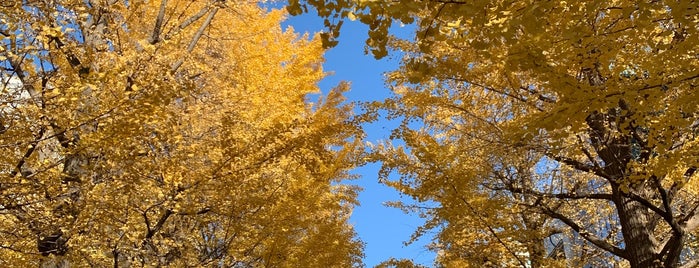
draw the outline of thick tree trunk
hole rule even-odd
[[[591,143],[604,165],[603,169],[612,188],[612,199],[617,211],[624,241],[624,251],[626,259],[630,262],[631,267],[637,268],[654,267],[673,267],[677,265],[674,255],[678,249],[681,251],[683,240],[681,236],[668,242],[668,250],[661,252],[659,243],[656,239],[654,231],[656,227],[652,218],[658,216],[656,212],[652,211],[645,205],[631,198],[628,193],[620,189],[619,183],[624,180],[629,162],[633,159],[631,149],[631,135],[613,135],[615,128],[619,128],[619,121],[624,121],[620,112],[611,110],[606,114],[597,112],[590,114],[586,120],[590,128],[589,132]],[[656,189],[648,184],[641,183],[637,185],[631,185],[627,191],[645,200],[651,200]],[[625,103],[620,101],[620,108],[624,110]],[[621,128],[615,130],[624,132]]]
[[[618,213],[623,235],[626,253],[631,266],[635,268],[648,267],[663,267],[661,261],[655,251],[657,245],[657,241],[653,236],[653,232],[649,228],[650,219],[649,210],[639,203],[622,196],[622,194],[618,189],[614,189],[614,202]]]

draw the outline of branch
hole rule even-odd
[[[571,228],[582,237],[589,242],[602,249],[624,259],[628,259],[626,252],[622,249],[615,246],[599,238],[592,234],[588,231],[583,229],[579,225],[569,218],[544,206],[542,208],[542,212],[547,215],[554,218],[559,220]]]
[[[699,73],[692,75],[681,79],[670,81],[666,83],[662,83],[653,85],[646,85],[640,88],[636,89],[636,91],[644,91],[650,89],[659,88],[663,88],[668,87],[674,83],[679,83],[699,78]],[[626,91],[622,91],[620,92],[616,92],[608,94],[603,97],[607,98],[617,96],[625,94]]]
[[[553,99],[549,97],[543,95],[542,93],[535,90],[531,88],[523,86],[520,86],[519,88],[528,92],[531,94],[536,96],[538,100],[548,103],[556,103],[556,100]]]
[[[461,82],[480,87],[486,90],[495,92],[502,95],[519,101],[530,105],[539,111],[544,111],[544,109],[530,102],[525,98],[521,96],[517,96],[507,92],[504,90],[496,89],[492,87],[476,82],[471,81],[463,78],[450,77],[446,79],[449,79]],[[545,100],[546,96],[540,95],[537,97],[543,101],[552,103],[555,101],[548,99],[550,100]]]
[[[195,34],[189,44],[187,50],[188,53],[191,53],[194,49],[197,43],[201,37],[208,26],[209,26],[213,19],[219,8],[214,8],[209,14],[205,21],[200,27]],[[184,59],[181,59],[172,65],[172,70],[173,74],[184,62]]]
[[[632,199],[630,200],[632,200],[637,202],[659,215],[669,224],[673,221],[672,216],[672,214],[668,214],[667,211],[664,210],[656,206],[646,199],[638,195],[633,193],[630,193],[626,195]],[[673,226],[673,230],[675,229]]]
[[[27,79],[26,75],[23,70],[21,63],[24,59],[24,55],[21,60],[13,59],[9,61],[14,73],[19,79],[23,87],[23,89],[27,91],[34,103],[38,108],[43,109],[45,104],[43,98],[37,92],[35,88],[31,83],[27,83]],[[50,124],[54,133],[53,136],[57,138],[62,147],[67,148],[70,146],[72,140],[68,139],[65,135],[66,131],[61,129],[55,122],[56,121],[46,115],[45,117]],[[78,65],[80,64],[78,60]]]
[[[665,215],[662,215],[665,220],[671,227],[676,234],[682,234],[684,231],[680,226],[676,220],[674,219],[672,209],[670,203],[673,201],[671,201],[667,191],[663,188],[658,178],[653,175],[653,180],[656,187],[660,194],[663,204],[665,212]]]
[[[167,1],[168,0],[162,0],[161,3],[159,11],[154,27],[152,35],[149,41],[150,44],[156,44],[159,40],[166,9]]]
[[[432,24],[433,25],[435,20],[437,19],[447,3],[441,3],[443,4],[437,9],[436,14],[432,17],[430,22],[425,30],[423,34],[422,39],[427,39],[427,35],[432,28]]]
[[[119,266],[119,260],[118,262],[119,256],[119,252],[116,245],[112,251],[113,255],[113,266],[114,268],[118,268]]]
[[[497,190],[508,190],[512,192],[512,193],[527,194],[533,195],[539,197],[551,198],[562,199],[575,199],[573,200],[581,199],[604,200],[612,200],[612,194],[598,193],[585,194],[567,193],[552,194],[539,192],[526,189],[516,188],[512,188],[508,189],[494,189]]]
[[[167,220],[173,213],[173,211],[167,208],[163,214],[152,229],[148,229],[147,233],[144,239],[144,243],[146,242],[145,241],[151,238],[160,230]]]
[[[205,6],[207,7],[202,8],[199,12],[194,15],[181,23],[181,24],[177,26],[174,32],[170,32],[166,35],[164,39],[168,40],[174,35],[178,33],[182,30],[198,20],[202,17],[207,13],[208,13],[211,8],[210,6]]]
[[[459,194],[455,186],[452,184],[451,186],[455,193],[471,212],[478,217],[480,221],[488,230],[499,243],[517,260],[522,267],[528,267],[519,257],[516,253],[505,244],[498,236],[494,229],[490,225],[486,224],[485,220],[465,198]]]
[[[452,103],[445,103],[443,104],[449,108],[452,108],[462,112],[466,114],[471,117],[483,122],[492,127],[500,133],[502,133],[502,129],[495,123],[488,120],[477,115],[465,108],[454,104]]]
[[[10,179],[11,178],[15,177],[18,173],[21,173],[21,170],[26,161],[33,153],[36,149],[40,140],[42,139],[46,128],[42,126],[40,129],[36,139],[32,142],[30,144],[27,149],[27,150],[20,160],[18,162],[14,169],[9,175]]]
[[[585,154],[589,161],[593,163],[593,165],[596,170],[602,170],[602,169],[598,162],[593,158],[590,152],[585,146],[586,143],[581,139],[583,138],[579,136],[581,135],[576,135],[580,144],[580,147],[584,154]]]
[[[582,171],[594,174],[598,176],[609,180],[610,178],[603,170],[580,162],[576,160],[569,158],[561,156],[557,156],[546,153],[546,156],[551,158],[559,162],[563,163],[576,169]]]
[[[147,231],[148,232],[150,232],[151,228],[150,223],[150,221],[147,215],[149,209],[146,209],[142,214],[143,217],[146,225]]]
[[[207,207],[206,207],[199,210],[192,212],[178,212],[175,214],[179,215],[188,216],[195,215],[199,215],[207,213],[211,211],[211,208]]]
[[[665,267],[674,267],[678,263],[682,249],[683,240],[685,234],[680,232],[681,233],[675,233],[667,240],[666,240],[664,245],[658,256],[665,256]]]
[[[89,67],[85,67],[81,66],[82,64],[78,57],[70,51],[67,51],[63,50],[64,44],[58,37],[52,36],[49,40],[55,43],[55,47],[60,51],[65,54],[68,61],[72,68],[77,69],[79,74],[81,75],[85,75],[89,73]]]

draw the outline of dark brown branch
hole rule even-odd
[[[149,209],[145,210],[142,214],[143,217],[146,225],[146,228],[147,232],[150,232],[151,228],[150,223],[150,221],[147,215],[148,211],[148,210]]]
[[[203,208],[193,212],[178,212],[175,214],[179,215],[188,216],[194,215],[198,215],[205,214],[211,211],[211,208],[207,207],[206,207],[204,208]]]
[[[683,242],[685,234],[682,232],[678,233],[673,233],[669,240],[668,239],[662,249],[658,255],[661,256],[665,256],[664,267],[675,267],[679,260],[681,252],[683,247],[681,246]]]
[[[79,73],[79,74],[84,75],[90,72],[88,67],[83,67],[81,62],[76,55],[69,51],[67,51],[63,50],[64,44],[58,37],[50,37],[50,41],[54,43],[56,48],[64,54],[65,54],[68,61],[72,68],[77,69]]]
[[[684,231],[680,226],[676,220],[674,219],[671,204],[672,201],[668,195],[668,193],[662,186],[659,179],[656,177],[654,175],[652,179],[657,189],[660,194],[663,205],[666,214],[662,216],[665,220],[671,227],[676,234],[682,234]]]
[[[461,82],[480,87],[486,90],[494,92],[504,96],[521,102],[529,105],[539,111],[544,111],[544,109],[535,105],[536,104],[532,103],[526,98],[507,92],[503,89],[499,89],[466,79],[462,78],[451,77],[446,79],[448,79]],[[540,94],[538,94],[537,98],[545,102],[554,103],[555,101],[544,96]],[[529,91],[529,90],[522,87],[519,88],[523,89]]]
[[[11,178],[15,177],[18,173],[21,173],[21,170],[27,159],[35,152],[39,142],[42,139],[45,132],[46,128],[42,126],[40,129],[36,139],[29,145],[26,152],[25,153],[18,162],[14,169],[9,175],[10,179]]]
[[[54,133],[54,137],[58,140],[60,145],[64,148],[68,148],[72,145],[72,140],[70,139],[65,135],[67,130],[64,130],[59,127],[52,119],[50,123],[50,124]]]
[[[116,246],[115,246],[113,250],[112,250],[114,262],[113,260],[113,266],[114,268],[118,268],[119,266],[119,262],[118,260],[119,256],[119,252]]]
[[[161,3],[158,15],[156,19],[152,35],[149,41],[150,44],[155,44],[159,42],[160,36],[162,29],[162,25],[164,20],[167,3],[167,0],[161,0]]]
[[[624,259],[628,259],[626,252],[622,249],[615,246],[597,237],[588,231],[584,229],[572,220],[565,216],[546,207],[542,207],[542,212],[547,215],[551,217],[559,220],[568,226],[572,229],[582,237],[589,242],[602,249]]]
[[[431,25],[435,23],[434,22],[439,16],[442,11],[446,5],[446,3],[442,3],[438,9],[437,10],[434,16],[432,17],[430,22],[425,30],[423,34],[422,39],[427,39],[427,35],[428,35],[430,30],[433,29]]]
[[[669,225],[672,220],[672,215],[667,213],[666,211],[658,207],[653,204],[648,200],[638,195],[633,193],[630,193],[626,195],[631,198],[630,199],[639,203],[657,214],[663,218]]]
[[[528,195],[526,194],[532,195],[537,197],[550,198],[562,199],[575,200],[581,199],[600,200],[612,200],[612,194],[596,193],[587,194],[565,193],[552,194],[539,192],[526,189],[516,188],[511,188],[507,189],[494,189],[497,190],[507,190],[513,193],[523,194]]]
[[[563,163],[576,169],[582,171],[594,174],[598,176],[606,179],[610,179],[610,176],[608,175],[601,169],[585,164],[573,159],[565,157],[553,155],[547,153],[546,156],[551,158],[559,162]]]
[[[580,144],[580,147],[582,151],[586,156],[591,163],[593,163],[594,168],[597,170],[602,170],[602,169],[598,162],[593,158],[591,153],[590,152],[584,145],[586,144],[579,135],[576,135]]]
[[[152,229],[149,228],[145,237],[144,242],[149,239],[153,237],[163,226],[167,220],[173,213],[173,211],[169,209],[166,209],[164,213],[161,216]]]
[[[547,103],[556,103],[556,100],[553,99],[549,97],[545,96],[540,92],[536,91],[535,90],[528,87],[520,86],[520,89],[524,90],[531,94],[536,96],[538,100],[540,100]]]
[[[642,91],[650,89],[668,87],[674,83],[684,82],[686,81],[693,80],[699,78],[699,73],[692,75],[681,79],[670,81],[666,83],[657,84],[653,85],[646,85],[640,88],[636,89],[636,91]],[[620,92],[616,92],[605,95],[604,97],[607,98],[615,96],[622,95],[626,92],[624,91]]]

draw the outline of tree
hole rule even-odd
[[[360,266],[363,246],[347,221],[356,199],[356,188],[339,182],[350,177],[347,172],[359,162],[361,131],[351,120],[351,107],[343,103],[342,93],[349,87],[344,83],[313,105],[308,96],[319,93],[316,83],[324,76],[321,66],[323,49],[319,38],[297,35],[292,29],[280,30],[284,11],[266,11],[255,1],[122,1],[42,1],[12,1],[0,4],[0,59],[3,89],[0,117],[0,264],[20,267],[127,266],[299,267]]]
[[[358,20],[370,26],[367,45],[376,57],[383,57],[391,47],[407,53],[400,70],[388,77],[397,97],[375,106],[405,117],[407,122],[392,137],[405,143],[404,147],[389,144],[377,148],[377,159],[384,161],[386,170],[397,170],[403,177],[389,184],[420,201],[432,201],[439,206],[422,210],[430,220],[427,227],[444,225],[437,238],[444,258],[472,260],[454,241],[471,245],[487,242],[499,245],[498,260],[506,256],[515,265],[535,264],[543,237],[558,229],[585,242],[575,242],[577,262],[614,261],[633,267],[671,267],[696,265],[698,215],[697,184],[697,135],[699,123],[697,104],[699,14],[694,1],[551,1],[334,1],[319,3],[315,1],[289,1],[291,14],[313,5],[329,22],[330,33],[324,36],[330,46],[339,32],[342,19]],[[391,24],[398,21],[416,26],[415,40],[401,40],[388,35]],[[532,228],[526,227],[524,215],[534,217]],[[528,258],[514,257],[526,249]]]

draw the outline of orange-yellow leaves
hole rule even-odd
[[[390,138],[398,141],[374,147],[374,160],[383,161],[382,180],[395,171],[401,176],[388,184],[419,201],[437,202],[438,207],[419,210],[429,220],[425,228],[440,226],[435,248],[441,249],[439,261],[446,265],[517,265],[518,253],[524,252],[533,267],[565,263],[544,261],[543,239],[549,231],[535,232],[548,228],[565,230],[561,236],[577,235],[585,241],[570,242],[565,252],[602,256],[604,265],[622,258],[636,268],[655,261],[678,267],[683,261],[660,255],[670,252],[696,251],[696,242],[676,243],[673,249],[649,246],[667,236],[690,240],[686,233],[697,232],[699,213],[686,207],[698,205],[691,188],[699,165],[696,142],[699,117],[696,86],[698,79],[699,15],[691,1],[613,1],[400,1],[330,1],[340,8],[310,1],[292,1],[295,6],[311,5],[319,9],[320,16],[355,19],[370,26],[367,43],[378,58],[386,55],[387,47],[406,53],[401,69],[387,76],[396,96],[370,108],[375,115],[378,108],[387,110],[390,118],[404,119]],[[387,34],[391,24],[415,19],[415,37],[401,40]],[[509,216],[481,215],[481,211],[497,211]],[[481,203],[478,195],[486,195],[492,199]],[[594,260],[586,259],[579,263],[595,266]],[[474,203],[472,210],[457,206]],[[340,25],[329,25],[331,31]],[[535,233],[526,237],[522,232]]]
[[[347,221],[356,197],[356,189],[337,183],[350,177],[347,173],[360,151],[361,131],[349,120],[351,108],[341,103],[346,84],[315,106],[308,104],[305,98],[320,91],[316,84],[324,75],[321,65],[323,52],[319,38],[301,38],[292,30],[282,31],[280,24],[285,12],[263,10],[255,2],[173,1],[116,1],[111,5],[74,0],[48,4],[28,2],[23,6],[0,6],[0,17],[14,27],[10,36],[4,34],[0,53],[7,64],[1,75],[19,81],[2,89],[15,95],[2,98],[3,105],[0,132],[0,164],[6,172],[0,180],[1,186],[11,185],[0,193],[0,231],[19,234],[13,238],[0,237],[1,245],[0,260],[21,266],[45,265],[54,259],[74,266],[97,265],[205,266],[209,264],[288,267],[346,267],[359,264],[362,247]],[[61,239],[70,240],[65,255],[38,251],[37,237],[48,237],[62,230]],[[159,31],[155,27],[162,3],[165,7]]]

